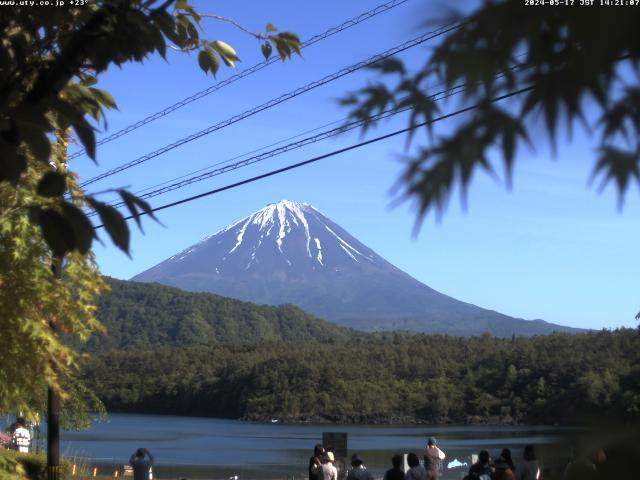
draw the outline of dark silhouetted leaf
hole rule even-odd
[[[73,128],[84,147],[88,155],[91,159],[95,160],[96,156],[96,146],[94,129],[85,121],[81,122],[72,122]]]
[[[25,157],[16,151],[16,149],[9,144],[0,141],[0,181],[7,181],[14,183],[18,181],[22,173],[27,169],[27,163]]]
[[[45,173],[37,185],[37,193],[42,196],[47,197],[58,197],[63,195],[66,190],[66,180],[65,175],[53,171]]]
[[[125,190],[118,190],[118,192],[140,229],[142,230],[140,219],[141,214],[140,211],[149,216],[157,222],[160,223],[156,216],[154,214],[149,203]]]
[[[75,239],[75,247],[80,253],[85,254],[90,250],[92,242],[96,235],[94,228],[90,221],[82,210],[72,204],[67,202],[62,202],[62,208],[63,216],[70,223]]]
[[[87,197],[87,200],[91,206],[98,214],[104,227],[116,246],[129,255],[129,246],[130,234],[129,229],[122,215],[113,207],[102,202],[97,201],[92,197]]]
[[[36,216],[44,239],[55,255],[62,256],[71,251],[76,247],[76,241],[72,226],[69,221],[58,212],[51,209],[44,209]]]
[[[637,151],[633,152],[623,150],[610,146],[605,146],[600,149],[600,155],[594,168],[592,174],[592,181],[597,175],[602,175],[603,177],[600,187],[600,191],[611,181],[615,182],[618,192],[618,207],[622,208],[625,194],[631,180],[635,180],[640,186],[640,152]]]
[[[272,53],[272,47],[270,43],[266,42],[261,46],[262,53],[266,60],[268,60],[270,57]]]

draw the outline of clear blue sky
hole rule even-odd
[[[609,188],[601,194],[587,184],[594,157],[592,138],[577,130],[571,141],[562,136],[555,158],[538,130],[531,132],[536,151],[519,151],[513,190],[480,173],[474,179],[465,213],[456,194],[441,222],[427,217],[417,237],[412,236],[415,214],[409,202],[392,208],[390,189],[401,172],[404,137],[381,142],[287,173],[161,212],[162,227],[146,219],[144,236],[132,223],[132,259],[120,252],[107,240],[95,250],[102,273],[125,280],[231,223],[281,198],[310,203],[389,261],[431,287],[456,298],[518,317],[591,328],[611,328],[637,325],[633,315],[640,309],[640,297],[635,278],[640,269],[637,247],[640,228],[636,220],[640,205],[636,188],[629,192],[623,211],[617,209],[615,192]],[[244,111],[316,79],[392,47],[421,33],[421,21],[435,18],[444,11],[437,3],[414,0],[303,51],[304,58],[271,66],[99,149],[97,167],[85,157],[74,160],[72,166],[86,179]],[[90,192],[125,186],[134,192],[342,118],[348,113],[336,103],[336,99],[375,80],[371,72],[359,72],[303,95],[92,186]],[[142,65],[127,65],[103,75],[99,85],[114,94],[120,109],[108,115],[108,134],[232,75],[235,71],[222,67],[216,80],[200,72],[196,56],[171,52],[168,63],[154,57]],[[252,30],[260,30],[267,21],[284,30],[296,31],[304,40],[382,3],[378,1],[260,2],[237,0],[224,2],[195,2],[200,11],[230,16]],[[357,142],[360,135],[348,134],[152,199],[153,206],[212,189]],[[238,71],[260,61],[259,43],[227,24],[205,19],[206,37],[230,42],[242,58]],[[426,58],[430,43],[400,56],[415,66]],[[372,135],[404,127],[406,118],[385,122]],[[441,123],[436,131],[445,132],[454,124]],[[455,100],[443,106],[444,112],[455,108]]]

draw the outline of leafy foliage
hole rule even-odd
[[[64,212],[56,203],[58,199],[36,194],[37,185],[52,169],[48,164],[32,163],[22,175],[21,182],[14,186],[4,183],[0,185],[0,313],[0,348],[4,359],[0,367],[0,412],[22,411],[31,415],[44,407],[47,384],[62,393],[63,401],[75,401],[80,398],[72,394],[76,389],[66,389],[62,379],[77,369],[77,355],[60,337],[64,335],[84,341],[94,332],[102,330],[95,317],[95,297],[107,287],[102,280],[92,255],[75,251],[66,256],[63,279],[56,279],[51,271],[52,260],[51,252],[37,228],[26,215],[27,210],[36,211],[39,216],[56,215],[64,219]],[[66,147],[62,141],[52,147],[52,162],[57,171],[61,170]],[[74,212],[79,211],[81,204],[66,203],[61,207]],[[66,177],[65,185],[72,191],[76,188],[73,177]],[[44,236],[57,234],[56,228],[51,226],[53,234],[42,228]],[[58,238],[52,240],[56,251]]]
[[[414,199],[418,206],[418,225],[432,209],[440,216],[446,207],[454,187],[459,186],[464,196],[474,174],[478,170],[494,174],[488,154],[495,149],[501,154],[506,180],[510,183],[517,150],[521,145],[532,144],[526,130],[541,113],[551,142],[555,143],[561,121],[565,122],[569,131],[577,120],[593,133],[600,132],[600,149],[592,175],[601,178],[602,186],[613,183],[618,192],[621,205],[631,183],[640,184],[640,98],[638,80],[640,61],[640,11],[636,9],[617,9],[606,7],[541,9],[528,7],[520,0],[486,1],[466,18],[456,13],[444,22],[458,25],[433,50],[426,63],[415,71],[396,60],[383,62],[374,66],[377,72],[397,80],[394,87],[383,81],[346,97],[342,102],[352,109],[351,116],[357,119],[368,118],[388,106],[398,108],[411,107],[410,126],[418,125],[417,118],[428,124],[438,108],[428,96],[428,86],[436,81],[443,82],[447,88],[463,85],[466,92],[462,107],[475,106],[474,112],[462,118],[451,132],[434,138],[429,136],[429,146],[419,148],[408,160],[407,168],[398,183],[402,199]],[[508,109],[496,108],[493,99],[519,92]]]
[[[18,478],[27,478],[31,480],[47,480],[47,463],[45,454],[29,454],[21,453],[11,450],[0,450],[0,480],[15,480]],[[71,465],[69,461],[63,459],[60,463],[59,478],[63,480],[71,478]]]
[[[77,365],[78,354],[63,340],[67,338],[83,341],[102,327],[95,317],[94,298],[107,287],[99,275],[90,250],[97,233],[86,212],[94,210],[116,246],[129,253],[129,229],[121,213],[80,189],[66,159],[69,131],[73,131],[91,158],[96,159],[95,131],[108,110],[116,108],[116,102],[109,93],[96,87],[99,75],[112,66],[142,61],[155,52],[165,58],[168,43],[182,50],[198,49],[206,53],[206,62],[199,62],[203,70],[215,72],[214,63],[221,61],[230,67],[239,59],[234,49],[220,40],[209,42],[198,37],[201,17],[186,0],[100,0],[63,8],[37,8],[16,5],[0,17],[0,313],[0,350],[4,353],[0,366],[0,412],[21,411],[32,415],[43,405],[47,384],[57,390],[67,404],[68,425],[77,426],[87,422],[87,405],[99,409],[101,405],[86,388],[70,377]],[[126,206],[140,227],[140,215],[153,213],[148,203],[123,190],[118,190]],[[299,42],[295,35],[284,32],[277,35],[269,34],[263,37],[285,51],[298,51]],[[51,272],[51,265],[64,256],[63,279],[55,279]]]
[[[483,422],[564,424],[578,422],[595,415],[603,421],[610,418],[640,419],[640,337],[636,329],[573,335],[559,334],[529,338],[499,339],[488,336],[469,338],[400,334],[394,333],[358,338],[345,342],[264,342],[246,345],[194,345],[186,347],[157,347],[150,351],[114,351],[94,356],[85,364],[82,377],[112,411],[196,415],[263,420],[273,418],[291,421],[474,423]]]
[[[233,47],[221,40],[210,41],[200,38],[199,31],[203,17],[185,0],[100,0],[76,7],[48,9],[19,6],[0,18],[0,158],[0,182],[18,186],[32,163],[48,165],[51,154],[51,137],[54,132],[72,128],[90,157],[96,159],[95,124],[103,121],[107,110],[116,108],[116,102],[108,92],[95,87],[99,75],[113,65],[144,61],[148,56],[156,53],[165,58],[168,44],[180,50],[199,50],[198,63],[202,70],[215,74],[221,62],[232,68],[239,59]],[[74,176],[71,172],[45,172],[35,188],[38,195],[57,199],[56,208],[33,212],[30,219],[40,226],[46,242],[59,256],[75,250],[85,254],[96,236],[88,231],[91,223],[84,211],[75,209],[63,198],[66,177]],[[121,213],[109,207],[92,196],[87,196],[85,206],[96,211],[109,236],[120,249],[129,253],[129,231]],[[257,34],[258,39],[274,46],[283,60],[299,52],[299,38],[290,32],[272,33],[277,30],[269,23],[266,34]],[[138,224],[140,215],[151,213],[149,205],[127,192],[120,192],[127,208]],[[83,192],[76,188],[70,195],[83,198]],[[272,49],[263,47],[263,54],[268,58]]]

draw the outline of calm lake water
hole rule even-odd
[[[154,471],[158,479],[191,478],[228,479],[231,475],[239,475],[240,480],[250,479],[303,478],[306,474],[307,464],[314,445],[321,441],[323,431],[347,432],[349,454],[358,453],[365,461],[365,465],[379,479],[390,466],[390,457],[396,453],[416,452],[420,457],[428,436],[435,436],[447,456],[445,464],[455,459],[470,463],[470,455],[484,448],[496,457],[504,446],[511,448],[515,459],[520,459],[523,446],[530,443],[539,445],[540,454],[544,457],[544,446],[553,442],[565,430],[553,427],[474,426],[421,426],[295,424],[247,422],[208,418],[112,414],[107,423],[96,423],[87,431],[62,433],[62,452],[67,456],[83,458],[88,466],[99,466],[100,475],[110,475],[117,468],[126,463],[134,450],[139,447],[146,447],[154,454],[156,461]],[[444,478],[461,478],[461,469],[445,470]]]

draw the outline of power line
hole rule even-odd
[[[245,157],[285,143],[335,125],[342,125],[341,129],[332,129],[331,132],[341,133],[352,129],[351,124],[356,128],[364,124],[364,120],[347,124],[349,118],[342,118],[272,143],[232,157],[226,160],[216,162],[210,165],[139,190],[133,193],[141,198],[150,198],[151,194],[165,185],[177,182],[188,177],[201,174],[184,181],[187,185],[197,181],[215,176],[216,172],[225,173],[222,169],[210,170],[216,167],[229,164],[234,160],[245,159],[237,163],[238,168],[255,162],[250,161],[263,155],[275,156],[284,152],[279,150],[289,151],[296,148],[296,144],[313,140],[316,136],[307,138],[290,144],[250,158]],[[467,85],[461,84],[430,95],[431,100],[437,101],[445,99],[464,91]],[[390,109],[375,115],[368,120],[372,122],[376,122],[381,119],[408,110],[410,106],[399,110]],[[508,70],[515,71],[527,68],[526,64],[516,64]],[[334,136],[325,131],[316,135],[321,140]],[[119,202],[110,205],[117,207],[122,206],[124,202]],[[496,79],[504,77],[505,73],[496,74]],[[440,83],[428,88],[429,90],[444,84]],[[174,190],[173,185],[169,185],[168,191]],[[315,142],[311,141],[300,146]],[[397,102],[402,103],[404,98]]]
[[[245,119],[316,88],[399,53],[458,28],[458,24],[453,25],[449,24],[433,31],[428,32],[379,54],[373,56],[368,59],[344,68],[336,72],[283,95],[205,129],[190,135],[150,153],[94,177],[82,183],[80,187],[84,188],[88,185],[148,161],[176,148],[192,141]]]
[[[411,107],[405,107],[401,109],[389,109],[379,113],[366,120],[354,121],[342,126],[321,132],[315,135],[282,146],[277,148],[245,159],[238,162],[203,173],[139,195],[141,199],[153,198],[204,180],[260,162],[290,151],[295,150],[361,127],[367,122],[376,122],[411,109]],[[432,101],[443,100],[464,91],[464,85],[458,85],[431,95]],[[111,204],[114,208],[118,208],[126,204],[121,201]],[[88,216],[94,216],[96,212],[91,212]]]
[[[238,187],[244,185],[313,163],[374,143],[429,125],[474,110],[481,105],[478,103],[421,123],[364,141],[300,162],[256,176],[199,194],[169,203],[163,205],[152,209],[148,212],[140,212],[138,216],[145,215],[193,201],[208,196]],[[530,91],[536,87],[532,85],[491,99],[489,103],[493,103]],[[134,215],[130,215],[124,218],[127,220],[134,218]],[[94,227],[94,229],[103,228],[102,224]]]
[[[143,126],[167,115],[187,105],[213,93],[247,76],[257,72],[278,61],[279,57],[274,56],[249,68],[245,69],[230,77],[179,101],[120,130],[96,142],[96,146],[101,146],[134,131]],[[380,5],[374,8],[325,31],[310,38],[299,46],[301,49],[305,48],[365,21],[405,3],[410,0],[394,0]],[[85,154],[87,150],[83,149],[68,156],[69,160],[76,158]]]

